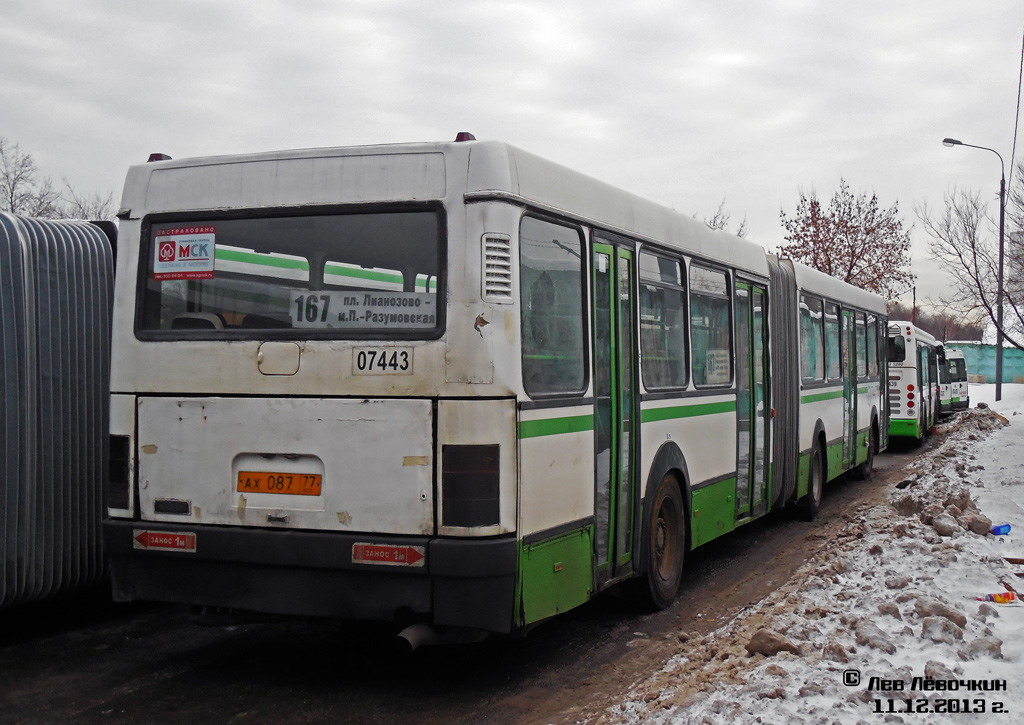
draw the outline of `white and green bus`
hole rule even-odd
[[[940,414],[947,414],[955,411],[969,408],[969,388],[965,358],[962,351],[944,346],[945,363],[939,365],[940,393]]]
[[[940,408],[940,397],[938,373],[943,353],[942,347],[932,335],[906,321],[892,321],[888,327],[889,405],[889,432],[891,437],[906,438],[921,441],[931,431],[938,417]]]
[[[846,285],[839,289],[836,280],[811,268],[794,265],[799,294],[800,336],[800,463],[798,481],[810,476],[812,489],[853,467],[861,479],[872,475],[874,454],[887,445],[888,431],[885,401],[885,305],[878,296]],[[821,494],[808,496],[804,505],[814,515]]]
[[[665,608],[676,595],[686,552],[778,508],[799,502],[813,516],[825,483],[851,468],[867,474],[889,427],[884,401],[883,300],[793,262],[770,257],[761,247],[503,143],[468,141],[326,149],[181,160],[159,159],[130,169],[123,194],[113,339],[111,457],[106,540],[116,598],[174,601],[227,610],[394,621],[416,643],[437,633],[517,633],[627,580],[652,605]]]

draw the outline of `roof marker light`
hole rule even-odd
[[[161,153],[151,153],[148,158],[148,162],[152,162],[161,161],[171,160],[171,157],[169,155]]]
[[[463,131],[457,133],[455,140],[456,142],[475,141],[476,137],[472,133]]]

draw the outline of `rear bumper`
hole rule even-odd
[[[514,536],[480,540],[402,536],[387,537],[345,533],[207,526],[190,526],[107,519],[104,523],[104,541],[112,575],[114,596],[118,600],[152,600],[231,608],[296,616],[323,616],[384,621],[392,621],[404,613],[416,614],[437,625],[463,626],[504,633],[512,630],[517,566],[517,542]],[[423,547],[423,566],[376,564],[353,561],[353,544]],[[157,550],[136,548],[134,538],[139,529],[171,534],[194,535],[194,550]]]
[[[890,437],[900,437],[921,438],[924,432],[919,422],[915,420],[902,420],[890,418],[889,433]]]

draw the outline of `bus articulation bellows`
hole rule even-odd
[[[813,517],[826,483],[849,469],[870,476],[874,455],[887,441],[885,309],[882,299],[664,208],[506,144],[473,141],[341,148],[151,162],[130,169],[123,194],[113,337],[111,449],[126,462],[109,481],[105,530],[116,596],[281,614],[362,618],[436,629],[516,634],[623,581],[657,608],[673,602],[687,552],[777,508],[799,503]]]

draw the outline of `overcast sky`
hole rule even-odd
[[[944,282],[933,265],[914,209],[925,202],[938,211],[953,185],[982,192],[997,216],[999,161],[991,152],[941,146],[943,136],[997,149],[1010,172],[1024,21],[1024,3],[1007,0],[869,0],[717,0],[604,2],[413,0],[145,0],[6,0],[0,23],[0,134],[33,155],[41,172],[58,182],[65,177],[79,192],[112,192],[118,202],[126,169],[156,151],[182,157],[325,146],[454,139],[457,130],[508,142],[684,212],[710,217],[723,199],[734,229],[745,216],[749,238],[773,250],[784,239],[779,210],[792,214],[802,190],[830,200],[842,176],[854,192],[876,192],[883,208],[897,201],[906,226],[914,224],[918,300],[941,293]]]

